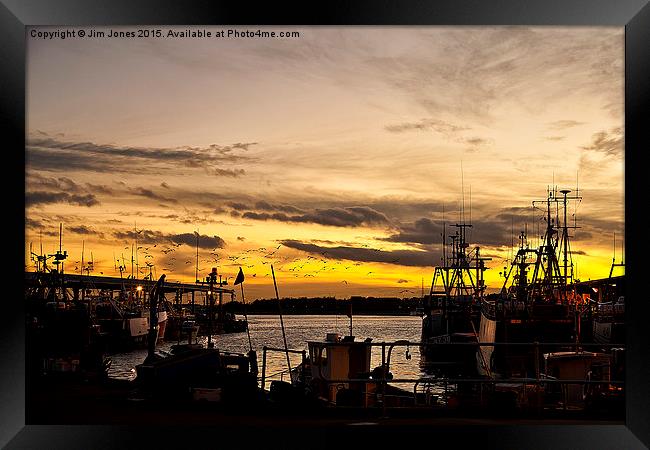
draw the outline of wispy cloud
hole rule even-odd
[[[565,119],[563,120],[559,120],[551,122],[547,124],[547,128],[554,130],[564,130],[570,128],[576,127],[584,124],[584,122],[577,121],[573,120]]]
[[[592,141],[589,145],[581,147],[582,149],[595,152],[601,153],[608,156],[617,157],[623,154],[624,147],[622,129],[617,127],[607,131],[602,131],[595,133],[592,137]]]

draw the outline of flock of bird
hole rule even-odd
[[[205,264],[209,264],[250,269],[252,278],[264,277],[271,276],[270,266],[274,265],[275,271],[291,273],[294,278],[313,278],[327,272],[338,271],[344,272],[364,264],[360,262],[355,262],[327,259],[327,251],[321,252],[319,256],[310,255],[300,258],[283,255],[281,251],[282,243],[271,249],[264,247],[247,249],[237,254],[226,257],[224,260],[220,259],[219,248],[210,249],[209,256],[196,259],[186,259],[182,262],[186,267],[195,263],[197,272],[201,273],[206,270]],[[162,255],[162,271],[170,273],[184,271],[178,269],[180,262],[175,255],[182,243],[156,244],[146,246],[125,246],[123,250],[131,250],[130,258],[125,256],[123,251],[119,259],[114,256],[115,270],[119,270],[120,274],[132,272],[126,268],[133,266],[137,267],[138,275],[152,276],[155,269],[153,249],[157,249]],[[94,263],[92,259],[81,265],[79,261],[75,261],[75,270],[89,273],[94,270]],[[399,293],[414,292],[409,289],[402,289]],[[370,276],[376,272],[368,271],[365,275]],[[348,281],[344,279],[340,283],[348,285]],[[234,277],[229,275],[226,280]]]

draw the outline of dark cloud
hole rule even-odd
[[[176,199],[166,197],[155,193],[149,189],[146,189],[141,187],[131,191],[136,195],[156,200],[160,201],[164,201],[174,203],[179,203]]]
[[[225,146],[214,144],[207,147],[181,147],[177,148],[135,147],[98,144],[90,142],[74,142],[64,141],[51,137],[36,136],[28,137],[27,146],[27,163],[31,169],[58,170],[79,170],[139,173],[145,166],[149,172],[157,172],[161,169],[178,166],[211,168],[226,163],[236,163],[246,161],[250,158],[237,154],[233,154],[233,150],[244,151],[256,143],[239,143]],[[230,176],[243,175],[243,169],[230,170]],[[214,169],[218,171],[228,169]]]
[[[243,169],[225,169],[215,168],[213,172],[214,175],[219,176],[233,177],[234,178],[241,176],[245,174],[245,170]]]
[[[87,189],[96,193],[99,193],[108,195],[112,195],[114,191],[110,188],[108,186],[102,185],[96,185],[88,183],[84,184],[87,188]]]
[[[30,218],[25,218],[25,227],[31,229],[39,229],[43,227],[43,225],[41,221],[32,219]]]
[[[66,177],[57,177],[59,178],[46,177],[37,173],[31,173],[27,183],[28,189],[58,190],[67,192],[68,193],[85,193],[85,190],[79,185],[72,180]]]
[[[405,266],[431,267],[440,255],[430,251],[404,250],[385,251],[376,249],[353,247],[340,246],[336,247],[326,247],[295,240],[284,240],[280,241],[284,246],[312,254],[323,256],[330,259],[355,261],[364,262],[371,262],[388,263]]]
[[[246,204],[240,202],[236,202],[230,201],[231,202],[226,202],[226,205],[234,210],[238,211],[249,210],[250,206]]]
[[[198,244],[200,248],[225,248],[225,241],[221,237],[214,235],[216,236],[198,235]],[[197,246],[197,235],[193,233],[182,233],[184,234],[171,235],[170,238],[171,241],[178,244],[184,244],[190,246]]]
[[[401,279],[397,280],[398,285],[399,284],[407,283],[410,281],[405,279],[404,279]]]
[[[77,226],[67,227],[67,230],[74,233],[84,235],[89,235],[96,236],[103,239],[104,238],[104,234],[93,229],[93,228],[84,225],[81,225]]]
[[[27,183],[27,187],[28,191],[25,198],[27,206],[40,204],[67,203],[82,206],[93,206],[101,203],[97,199],[95,193],[111,193],[110,189],[105,186],[86,183],[84,187],[67,177],[46,177],[38,173],[31,173],[28,178]]]
[[[197,244],[197,235],[194,233],[168,234],[157,231],[144,229],[137,233],[134,231],[115,231],[112,233],[115,238],[128,241],[133,241],[137,239],[139,243],[148,244],[162,244],[160,243],[187,245],[195,248]],[[198,244],[200,248],[209,249],[220,248],[224,248],[226,244],[224,240],[218,236],[199,235]]]
[[[263,200],[255,203],[255,209],[259,210],[268,211],[275,211],[291,213],[302,213],[305,211],[292,205],[276,204],[271,204],[268,202]]]
[[[403,226],[399,232],[390,236],[383,240],[394,242],[430,244],[439,243],[441,240],[440,234],[442,231],[442,226],[434,224],[434,222],[427,218],[420,218],[411,225],[411,224]]]
[[[80,195],[76,194],[70,194],[63,192],[57,192],[34,191],[25,193],[25,202],[26,206],[31,206],[43,204],[62,203],[66,203],[75,205],[91,207],[92,206],[99,205],[100,203],[93,194]]]
[[[272,220],[285,222],[306,223],[312,223],[330,226],[343,227],[355,227],[363,225],[367,225],[388,224],[388,218],[384,214],[366,206],[354,206],[354,207],[315,209],[314,211],[296,215],[289,215],[282,213],[260,213],[249,211],[242,214],[243,218],[255,220]]]

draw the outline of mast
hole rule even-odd
[[[285,330],[283,322],[283,318],[281,304],[277,287],[276,279],[275,278],[273,265],[271,263],[271,268],[273,279],[276,296],[278,302],[278,306],[281,326],[284,344],[288,368],[288,372],[291,380],[291,367]]]

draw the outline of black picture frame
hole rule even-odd
[[[380,1],[376,0],[287,3],[264,2],[258,5],[227,1],[121,0],[108,2],[84,0],[30,1],[0,0],[0,118],[6,163],[3,177],[7,222],[11,222],[10,237],[5,236],[4,248],[10,247],[7,262],[0,344],[1,371],[0,396],[0,445],[9,448],[191,448],[197,438],[220,446],[218,426],[187,430],[106,426],[42,426],[25,424],[25,334],[22,286],[12,280],[23,280],[23,270],[13,258],[24,258],[24,195],[20,195],[20,185],[24,186],[25,110],[25,27],[37,25],[203,25],[207,24],[298,25],[512,25],[625,26],[625,148],[626,274],[628,286],[643,289],[641,256],[644,248],[640,214],[644,204],[642,155],[649,149],[647,126],[650,71],[650,7],[647,0],[565,0],[561,2],[509,0],[492,1],[470,0],[425,1],[403,0]],[[502,448],[621,448],[630,449],[650,446],[650,420],[647,403],[650,398],[650,342],[643,323],[648,316],[648,301],[628,288],[627,311],[626,425],[587,426],[554,424],[544,425],[482,426],[441,428],[403,427],[358,431],[367,446],[391,436],[408,445],[415,436],[435,442],[446,441],[448,445],[469,444]],[[273,447],[312,445],[294,440],[296,429],[255,431],[253,435],[244,423],[238,430],[227,430],[252,447],[258,439]],[[347,440],[353,430],[342,426],[337,433],[318,431],[317,447],[329,441]]]

